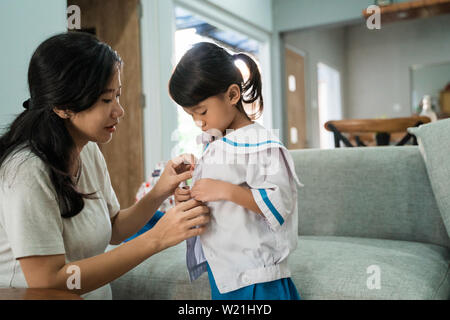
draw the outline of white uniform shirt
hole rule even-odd
[[[28,286],[20,265],[18,258],[39,255],[50,255],[65,254],[66,263],[84,259],[103,253],[111,240],[111,225],[110,218],[117,214],[120,209],[119,203],[113,190],[105,161],[96,143],[89,142],[83,149],[80,155],[82,162],[82,172],[77,186],[83,193],[90,193],[96,191],[97,200],[84,200],[85,206],[79,214],[71,218],[61,218],[54,188],[49,176],[47,167],[38,157],[26,149],[17,153],[0,168],[0,287],[11,287],[24,288]],[[81,296],[86,299],[112,299],[110,284]]]
[[[206,202],[211,214],[211,221],[204,235],[187,239],[187,264],[191,280],[197,279],[206,269],[206,260],[210,266],[220,293],[230,292],[255,283],[267,282],[290,277],[287,261],[288,256],[297,247],[298,231],[297,192],[296,183],[301,186],[296,175],[292,159],[287,149],[281,144],[276,136],[257,123],[253,123],[232,132],[206,145],[202,156],[199,160],[193,175],[193,182],[203,178],[215,179],[250,188],[254,198],[263,215],[258,214],[229,201]]]

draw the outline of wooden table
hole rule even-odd
[[[0,288],[0,300],[83,300],[79,295],[65,291],[61,290],[49,289],[40,289],[18,288]]]

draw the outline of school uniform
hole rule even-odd
[[[288,256],[297,247],[298,231],[297,196],[297,185],[302,186],[297,177],[292,159],[288,151],[274,134],[256,122],[228,133],[223,137],[215,137],[205,133],[200,137],[205,141],[204,151],[197,164],[193,174],[193,184],[200,179],[205,178],[220,180],[249,188],[263,215],[258,214],[229,201],[215,201],[206,203],[210,209],[211,220],[206,231],[200,236],[187,239],[187,265],[191,280],[195,280],[204,272],[208,272],[210,281],[213,299],[300,299],[291,278],[291,274],[288,265]]]

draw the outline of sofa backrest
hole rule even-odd
[[[404,146],[402,147],[377,147],[343,148],[327,150],[313,149],[291,150],[298,176],[304,187],[298,189],[299,235],[346,236],[425,242],[450,247],[450,241],[432,191],[424,162],[417,146]]]

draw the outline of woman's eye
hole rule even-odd
[[[104,103],[108,103],[107,104],[111,102],[113,100],[109,99],[104,99],[102,100]]]
[[[203,113],[200,114],[202,115],[206,115],[207,111],[206,109]]]

